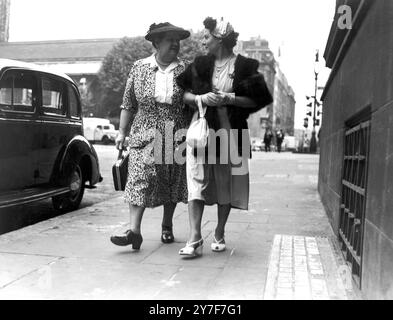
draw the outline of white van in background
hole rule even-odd
[[[283,149],[287,151],[297,151],[297,145],[296,141],[295,136],[285,136],[284,138]]]
[[[110,121],[108,119],[100,118],[91,118],[87,117],[83,119],[84,134],[85,138],[91,142],[101,142],[105,144],[113,143],[115,140],[118,133],[113,124],[110,124]]]

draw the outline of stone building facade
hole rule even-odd
[[[295,97],[294,90],[290,87],[284,74],[280,68],[279,64],[269,46],[269,42],[258,37],[245,41],[239,41],[234,51],[245,56],[258,60],[260,64],[259,70],[264,76],[268,87],[273,97],[273,103],[260,111],[250,116],[249,121],[250,133],[252,137],[263,137],[265,131],[268,127],[275,131],[281,129],[288,135],[294,135]]]
[[[295,105],[296,104],[294,92],[292,88],[288,84],[287,80],[285,76],[277,64],[276,65],[276,75],[274,83],[273,110],[273,129],[282,129],[287,135],[294,136],[294,127]]]
[[[9,38],[9,29],[10,9],[10,0],[0,0],[0,43],[3,42],[7,42]]]

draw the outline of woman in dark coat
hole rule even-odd
[[[248,161],[251,156],[251,149],[247,123],[248,116],[272,102],[272,97],[268,90],[262,74],[258,73],[258,61],[234,54],[233,49],[237,42],[238,35],[230,24],[222,19],[218,21],[209,17],[204,22],[205,27],[203,40],[203,44],[208,51],[208,55],[198,57],[177,80],[179,84],[185,91],[184,102],[197,110],[197,100],[201,100],[203,107],[207,107],[205,116],[208,122],[209,128],[216,132],[226,133],[228,139],[221,140],[218,144],[216,139],[210,139],[206,157],[187,146],[187,168],[188,204],[190,223],[190,235],[189,240],[184,248],[180,250],[179,254],[185,257],[194,257],[201,253],[203,242],[201,231],[201,223],[204,206],[218,204],[218,221],[211,246],[212,251],[224,251],[226,246],[224,237],[225,227],[231,208],[248,210],[249,194],[249,180]],[[197,119],[199,113],[195,112],[193,122]],[[210,147],[216,145],[216,150]]]

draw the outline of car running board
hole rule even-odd
[[[41,200],[66,193],[70,191],[70,187],[60,187],[62,188],[57,187],[47,188],[39,187],[41,188],[33,188],[29,189],[12,191],[4,193],[0,193],[0,209],[3,208],[19,205],[37,201]]]

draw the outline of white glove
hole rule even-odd
[[[212,92],[209,92],[209,93],[202,95],[201,96],[202,102],[204,105],[211,106],[220,106],[222,103],[223,98],[219,96],[219,95]]]

